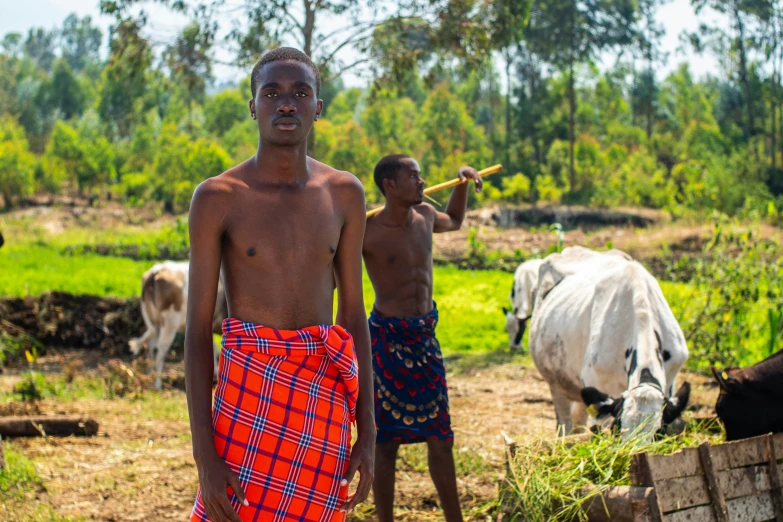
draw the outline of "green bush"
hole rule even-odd
[[[725,218],[720,218],[715,225],[713,236],[702,255],[694,257],[685,256],[668,264],[667,271],[672,280],[683,280],[677,274],[687,274],[688,284],[673,290],[673,294],[666,297],[673,309],[688,342],[690,353],[689,365],[694,369],[706,370],[710,364],[731,365],[747,365],[752,364],[780,349],[782,345],[781,338],[780,311],[783,306],[783,249],[780,244],[762,239],[755,228],[744,228]]]

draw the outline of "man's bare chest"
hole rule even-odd
[[[369,262],[386,265],[390,269],[392,265],[398,267],[416,266],[429,263],[432,255],[432,232],[429,225],[425,222],[415,224],[410,227],[385,227],[376,225],[370,230],[365,239],[364,250],[365,259]]]
[[[248,208],[234,214],[226,231],[224,242],[224,253],[230,256],[244,259],[249,263],[262,267],[285,266],[299,266],[303,264],[323,265],[327,266],[331,264],[338,247],[342,225],[342,219],[330,205],[315,201],[308,205],[287,206],[280,204],[266,204]]]

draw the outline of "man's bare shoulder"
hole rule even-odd
[[[432,204],[428,203],[421,203],[414,206],[413,210],[421,215],[426,218],[432,218],[436,216],[437,211]]]
[[[200,183],[195,189],[191,206],[195,206],[200,207],[205,210],[227,203],[244,187],[248,185],[242,180],[242,175],[247,166],[248,161],[243,163],[232,168],[217,176],[208,178]]]
[[[346,203],[364,203],[364,188],[360,180],[354,175],[346,171],[341,171],[323,163],[311,159],[312,162],[311,166],[313,174],[327,187],[329,191]]]

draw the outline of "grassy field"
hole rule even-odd
[[[149,261],[136,261],[125,258],[111,257],[88,254],[76,256],[63,254],[56,247],[29,244],[3,248],[0,252],[0,296],[15,296],[36,295],[48,291],[56,291],[103,296],[132,297],[139,296],[141,275],[154,263]],[[448,267],[435,267],[435,296],[440,312],[441,321],[438,331],[444,349],[462,351],[495,349],[507,343],[503,329],[504,321],[501,308],[507,304],[513,275],[499,271],[464,271]],[[365,302],[368,313],[374,300],[372,288],[365,272],[364,277]]]
[[[72,237],[65,241],[61,235],[51,237],[33,234],[4,247],[0,252],[0,296],[14,296],[37,295],[47,291],[60,291],[78,294],[119,297],[135,297],[139,295],[141,275],[155,262],[85,253],[75,254],[65,251],[65,245],[88,244],[110,240],[126,245],[139,235],[138,231],[92,233],[88,240],[83,231],[68,232]],[[434,293],[440,313],[439,337],[445,353],[483,352],[507,345],[502,307],[508,305],[508,294],[513,279],[512,274],[498,270],[469,271],[447,266],[436,266],[434,270]],[[754,330],[736,356],[741,365],[752,364],[768,355],[770,345],[766,302],[762,297],[748,316]],[[676,317],[683,327],[703,309],[705,292],[687,284],[662,281],[661,287]],[[365,305],[369,313],[374,300],[372,286],[364,272]],[[711,361],[706,358],[689,360],[689,368],[706,371]],[[160,237],[170,234],[170,229],[164,229]]]
[[[0,408],[11,409],[1,414],[12,414],[22,403],[20,389],[36,388],[42,397],[37,403],[43,412],[63,411],[99,418],[103,435],[90,439],[69,438],[64,440],[45,438],[5,442],[9,466],[0,476],[0,520],[34,520],[50,522],[85,520],[158,520],[187,517],[197,482],[192,460],[185,397],[181,389],[133,391],[118,385],[117,379],[125,374],[93,352],[80,351],[76,357],[98,358],[82,366],[65,359],[45,369],[46,363],[35,363],[35,373],[10,370],[0,377]],[[552,435],[554,415],[547,386],[534,369],[529,357],[509,353],[501,308],[507,305],[513,274],[497,270],[473,271],[436,266],[434,292],[441,318],[438,333],[447,361],[456,443],[456,461],[460,493],[467,520],[488,521],[497,504],[497,484],[503,473],[504,449],[499,437],[502,431],[518,439],[539,441]],[[124,257],[90,254],[90,245],[111,244],[120,249],[136,244],[153,253],[177,226],[144,229],[139,227],[73,227],[54,233],[29,219],[10,223],[0,220],[9,243],[0,250],[0,296],[26,296],[56,290],[79,294],[132,298],[139,295],[141,275],[154,261],[137,261]],[[426,465],[426,449],[420,445],[403,450],[398,471],[398,520],[421,522],[443,519]],[[700,306],[698,290],[687,284],[662,282],[662,287],[676,316],[686,317]],[[696,399],[703,408],[714,404],[714,389],[705,385],[709,378],[690,375],[702,383]],[[365,503],[349,520],[374,520],[371,502]],[[182,378],[182,356],[166,365],[175,378]],[[373,291],[365,272],[364,288],[367,311],[373,304]],[[125,360],[137,375],[146,375],[142,369]],[[563,495],[569,492],[551,491],[548,495]],[[55,353],[46,355],[52,361],[60,356]],[[82,476],[74,482],[74,469]]]

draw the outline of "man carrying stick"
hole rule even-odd
[[[306,157],[307,137],[322,108],[319,71],[305,54],[290,48],[278,48],[264,55],[252,72],[250,113],[258,121],[259,139],[257,154],[221,175],[204,181],[194,192],[189,219],[191,250],[186,336],[186,384],[194,454],[200,483],[191,521],[231,522],[254,521],[345,521],[345,513],[367,497],[372,481],[375,435],[369,338],[362,293],[361,249],[366,219],[363,187],[355,177]],[[218,382],[212,410],[212,319],[221,268],[227,296],[229,317],[224,323]],[[348,486],[357,471],[362,474],[354,497],[347,499]],[[337,326],[332,326],[335,281],[338,293]],[[351,449],[351,422],[356,419],[358,438]]]
[[[386,198],[385,208],[368,219],[364,239],[363,258],[377,298],[369,320],[374,370],[377,437],[373,490],[379,522],[392,522],[393,516],[396,458],[400,444],[426,442],[428,446],[428,465],[448,522],[462,522],[452,449],[453,443],[444,366],[435,331],[438,314],[433,298],[432,233],[459,230],[465,215],[468,196],[468,179],[473,180],[477,192],[481,190],[482,180],[475,169],[466,166],[459,169],[459,177],[465,182],[454,188],[445,212],[438,212],[429,204],[423,203],[424,182],[417,162],[408,156],[396,154],[384,157],[375,167],[374,180]]]

